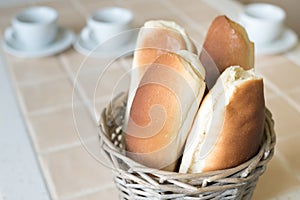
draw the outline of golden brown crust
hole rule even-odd
[[[265,113],[265,107],[263,89],[263,81],[259,79],[257,80],[251,80],[244,83],[238,88],[232,96],[229,104],[226,106],[223,127],[220,135],[214,147],[207,157],[205,158],[203,171],[208,171],[224,169],[236,166],[248,160],[256,154],[262,141]]]
[[[134,55],[131,74],[131,81],[130,85],[126,111],[125,112],[125,121],[124,125],[126,128],[128,120],[131,104],[137,88],[142,77],[149,66],[161,55],[168,52],[175,52],[186,49],[197,54],[196,49],[194,45],[182,28],[178,25],[173,22],[169,21],[156,20],[146,22],[142,28],[140,29],[135,50]]]
[[[227,67],[238,65],[246,70],[254,67],[254,44],[250,41],[246,32],[244,28],[240,25],[232,21],[223,15],[216,17],[210,26],[205,39],[203,46],[204,51],[202,51],[200,55],[200,60],[207,70],[209,68],[214,68],[216,64],[221,74]],[[214,62],[213,64],[212,59]]]
[[[187,134],[192,124],[192,118],[185,116],[190,115],[194,116],[200,103],[200,99],[203,95],[205,84],[202,78],[197,75],[191,75],[188,64],[184,62],[178,54],[171,53],[167,53],[160,56],[153,64],[149,66],[142,79],[137,90],[131,107],[130,114],[125,136],[127,155],[137,161],[147,166],[156,168],[160,167],[160,163],[165,162],[164,167],[173,163],[170,167],[164,170],[173,171],[176,163],[174,163],[182,151]],[[201,96],[196,99],[194,95],[199,95],[201,92]],[[186,103],[183,106],[182,102]],[[181,131],[185,133],[180,134]]]
[[[152,80],[161,77],[164,79],[168,79],[168,72],[164,70],[160,70],[161,65],[171,67],[180,74],[184,68],[178,56],[174,54],[168,53],[169,54],[164,54],[157,59],[156,62],[149,67],[142,79],[139,87],[134,98],[130,112],[130,118],[127,131],[130,133],[135,133],[133,122],[137,125],[143,127],[147,126],[151,121],[149,114],[152,106],[159,105],[163,108],[167,117],[162,129],[154,136],[147,138],[134,137],[130,134],[126,134],[126,147],[128,151],[138,153],[149,153],[157,150],[171,142],[172,137],[177,133],[173,131],[179,129],[180,121],[180,106],[176,95],[166,87],[155,83],[151,83]],[[139,132],[137,136],[147,135],[150,129],[144,129],[144,131]],[[154,130],[158,130],[162,123],[152,124],[159,127],[153,127]],[[162,120],[162,115],[156,116],[160,119],[152,119],[153,122]],[[175,85],[179,83],[174,80]]]

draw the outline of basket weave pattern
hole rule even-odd
[[[199,199],[251,199],[254,190],[259,177],[264,173],[267,164],[274,154],[274,148],[276,140],[274,130],[274,122],[270,113],[266,108],[266,117],[264,133],[264,139],[260,149],[256,156],[244,163],[236,167],[224,170],[210,172],[191,174],[184,174],[159,170],[146,167],[136,162],[125,156],[124,145],[124,140],[122,132],[122,127],[127,99],[126,94],[119,94],[103,111],[100,124],[101,130],[99,134],[101,149],[107,157],[113,170],[114,180],[119,192],[119,199],[138,199],[142,200],[151,199],[186,199],[190,200]]]

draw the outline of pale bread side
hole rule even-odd
[[[253,69],[245,71],[241,67],[233,66],[225,70],[218,79],[214,87],[209,91],[201,105],[196,117],[185,148],[180,169],[180,173],[194,173],[201,172],[224,169],[236,166],[246,161],[256,154],[262,139],[264,123],[265,107],[263,89],[263,80],[254,73]]]

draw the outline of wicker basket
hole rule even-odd
[[[101,149],[107,157],[112,166],[115,183],[119,191],[119,199],[139,199],[143,200],[150,199],[186,199],[190,200],[195,199],[251,199],[254,190],[259,177],[264,173],[268,162],[274,154],[275,136],[273,127],[274,123],[270,112],[266,108],[266,118],[263,143],[257,155],[250,160],[236,167],[229,169],[203,173],[189,174],[184,174],[159,170],[146,167],[126,157],[123,148],[122,126],[126,103],[126,94],[119,94],[110,104],[107,108],[103,110],[100,126],[101,127],[100,136],[100,141]]]

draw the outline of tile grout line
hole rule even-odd
[[[48,148],[44,150],[37,152],[42,155],[46,155],[52,153],[56,153],[60,151],[66,150],[77,147],[83,147],[84,145],[82,140],[78,135],[77,133],[78,141],[79,142],[75,142],[67,144],[60,145],[53,147]],[[91,137],[87,139],[84,139],[84,141],[88,141],[89,142],[94,140],[95,138],[93,137]]]
[[[58,106],[48,107],[47,107],[40,109],[29,112],[27,112],[27,115],[30,116],[34,116],[44,114],[48,114],[54,112],[55,112],[66,109],[72,107],[72,104],[68,103],[64,104],[62,104]],[[77,103],[76,106],[81,104]]]
[[[47,114],[59,111],[66,109],[80,106],[84,106],[85,104],[81,102],[76,102],[76,104],[69,103],[65,104],[62,104],[58,106],[48,107],[44,108],[29,112],[27,112],[27,116],[34,116],[43,114]],[[108,96],[104,96],[95,99],[95,103],[102,103],[102,102],[110,99],[110,97]]]
[[[300,186],[300,176],[295,168],[289,164],[286,158],[280,151],[280,150],[277,149],[277,155],[276,155],[279,160],[280,160],[284,167],[287,171],[291,172],[291,174],[297,174],[299,175],[295,175],[296,178]]]
[[[56,75],[51,77],[45,78],[38,80],[30,80],[18,82],[17,80],[17,84],[21,86],[29,86],[37,84],[45,83],[61,79],[65,77],[66,76],[62,74],[60,75]]]
[[[61,65],[66,73],[69,80],[73,86],[73,93],[72,93],[74,96],[74,92],[77,92],[84,106],[92,120],[93,120],[93,112],[88,105],[89,105],[89,100],[84,91],[79,83],[77,84],[77,88],[74,88],[75,80],[76,82],[76,77],[68,66],[68,64],[65,58],[61,55],[58,56],[60,63],[61,61]],[[52,153],[67,149],[81,146],[82,148],[86,148],[82,145],[82,141],[79,141],[79,142],[71,144],[63,145],[50,149],[47,150],[43,152],[39,152],[40,156],[44,156],[50,153]],[[49,191],[51,188],[51,195],[57,197],[56,191],[48,171],[47,169],[47,165],[44,166],[43,162],[42,164],[42,159],[40,158],[41,167],[45,177],[46,179],[51,181],[46,181],[49,187]],[[78,197],[85,196],[89,194],[92,194],[102,190],[106,188],[101,187],[100,186],[99,188],[88,190],[67,196],[62,198],[64,200],[69,200],[74,199]],[[72,109],[73,107],[73,99],[72,97]]]
[[[99,119],[100,113],[95,113],[93,109],[96,103],[100,103],[98,102],[101,101],[112,99],[110,95],[105,95],[101,97],[99,97],[93,100],[90,100],[87,95],[81,84],[78,80],[78,74],[74,75],[71,69],[69,68],[67,60],[64,57],[60,56],[60,58],[63,67],[66,72],[67,76],[71,82],[74,88],[73,89],[73,96],[75,91],[76,92],[77,92],[79,97],[82,102],[82,103],[86,108],[91,118],[94,122],[98,123]],[[93,71],[96,69],[90,69],[89,70]],[[72,105],[74,102],[74,97],[73,100]]]
[[[60,59],[62,63],[62,65],[67,74],[70,81],[73,86],[73,97],[74,97],[74,91],[75,92],[77,92],[79,96],[79,97],[83,103],[92,119],[93,121],[95,116],[94,117],[93,110],[89,107],[90,101],[81,85],[78,81],[77,78],[78,78],[77,74],[75,75],[73,75],[72,71],[68,66],[67,62],[65,58],[61,56],[59,56]],[[75,99],[73,98],[72,97],[72,101]],[[76,86],[75,88],[75,84],[76,82]],[[72,104],[74,103],[73,101]]]
[[[50,195],[52,199],[57,199],[58,197],[56,188],[54,182],[51,177],[51,174],[48,169],[48,165],[45,163],[43,158],[42,155],[38,154],[38,152],[36,152],[39,162],[40,168],[42,172],[45,184],[47,187]]]
[[[200,33],[205,29],[202,25],[197,23],[191,18],[183,12],[178,8],[172,4],[168,1],[164,1],[166,0],[160,2],[163,3],[172,13],[177,15],[180,14],[181,19],[187,23],[190,24],[194,25],[192,26],[194,27],[198,27],[194,29],[200,31]],[[202,36],[205,36],[205,34],[204,32]]]
[[[273,94],[266,96],[266,93],[265,96],[265,101],[274,99],[278,97],[278,95],[277,94]]]
[[[297,134],[298,136],[299,132],[292,132],[287,135],[285,136],[278,136],[276,137],[276,141],[284,141],[296,136]]]
[[[300,104],[299,106],[297,102],[296,102],[283,92],[272,82],[271,82],[268,78],[264,77],[263,78],[268,81],[268,85],[272,90],[276,92],[276,94],[282,98],[289,103],[289,105],[293,107],[295,109],[300,113]]]
[[[203,0],[201,1],[207,4],[218,11],[225,14],[226,15],[232,19],[236,21],[238,21],[238,15],[243,7],[243,5],[237,1],[219,0]],[[230,12],[233,10],[235,10],[235,12]],[[237,13],[237,15],[232,14],[234,13]]]
[[[292,51],[288,52],[287,51],[284,55],[287,59],[295,64],[299,67],[300,67],[300,57],[299,59],[300,53],[300,44],[298,41],[298,43],[294,48]]]

